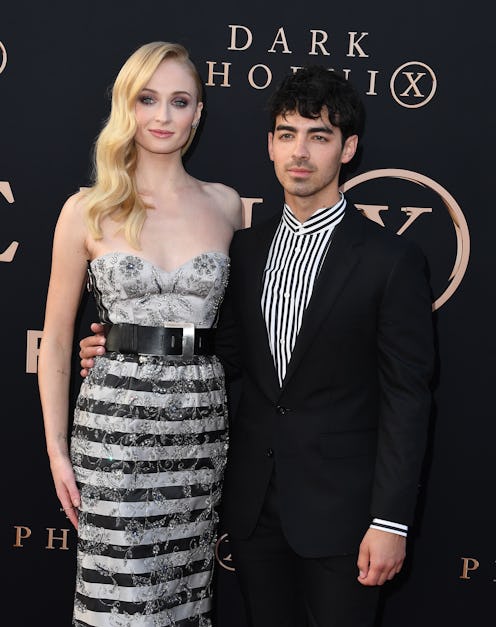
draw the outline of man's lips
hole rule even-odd
[[[290,167],[289,169],[288,167],[288,172],[295,176],[307,176],[311,174],[312,172],[313,171],[306,168],[296,167]]]

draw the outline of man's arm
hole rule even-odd
[[[240,285],[236,276],[237,265],[236,260],[239,253],[236,253],[238,236],[238,233],[235,233],[230,249],[229,255],[231,260],[230,269],[230,277],[219,312],[219,318],[215,338],[216,353],[222,363],[227,379],[232,380],[240,376],[241,362],[239,344],[239,335],[236,315],[234,309],[234,300],[233,296],[235,289],[239,289]]]
[[[379,377],[381,388],[381,400],[378,447],[371,515],[376,521],[394,521],[394,527],[407,529],[412,520],[417,495],[418,481],[424,453],[431,402],[430,384],[432,375],[434,352],[431,293],[426,276],[425,259],[418,248],[409,245],[391,270],[380,307],[377,342],[379,354]],[[360,573],[358,579],[363,585],[381,585],[395,576],[401,569],[405,558],[406,534],[378,528],[385,525],[372,524],[362,540],[359,551],[358,566]]]
[[[425,258],[417,246],[409,243],[391,269],[379,310],[377,336],[379,379],[381,393],[378,444],[371,510],[372,517],[407,525],[412,524],[417,497],[419,476],[424,455],[431,407],[431,383],[434,359],[434,350],[431,291],[427,280]]]

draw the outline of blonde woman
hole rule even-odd
[[[193,139],[202,111],[202,84],[186,50],[178,44],[154,42],[137,49],[121,68],[113,87],[111,114],[97,141],[95,151],[95,180],[93,186],[70,197],[63,207],[55,229],[52,263],[39,365],[39,383],[50,466],[61,507],[78,531],[78,547],[74,626],[113,626],[210,625],[211,583],[218,503],[227,448],[225,387],[222,367],[213,352],[213,328],[228,276],[228,249],[234,231],[241,226],[241,200],[235,191],[223,185],[199,181],[186,173],[181,158]],[[85,280],[96,298],[101,321],[106,323],[107,353],[97,359],[78,396],[71,437],[68,433],[69,383],[74,324]]]

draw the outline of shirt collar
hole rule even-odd
[[[297,234],[309,234],[318,232],[333,228],[344,216],[346,205],[346,199],[340,191],[340,197],[337,203],[330,207],[324,207],[316,211],[312,216],[302,223],[295,217],[289,206],[285,202],[282,217],[282,222],[289,230]]]

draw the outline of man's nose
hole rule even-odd
[[[301,139],[296,141],[294,148],[294,158],[299,159],[305,159],[305,160],[309,158],[309,152],[306,140],[305,139]]]

